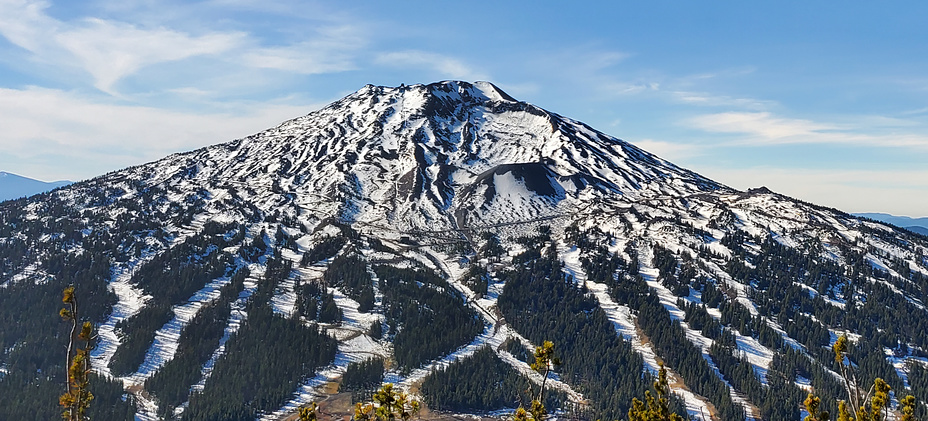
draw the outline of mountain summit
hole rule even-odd
[[[31,198],[0,203],[0,408],[0,419],[51,418],[64,381],[61,350],[68,332],[56,320],[61,289],[73,283],[84,317],[98,326],[98,343],[92,354],[95,419],[283,420],[308,402],[321,402],[324,414],[342,417],[345,400],[363,397],[385,381],[420,398],[435,416],[505,414],[527,398],[523,391],[548,386],[548,409],[582,419],[624,419],[633,397],[642,397],[663,363],[673,389],[672,410],[700,420],[800,420],[802,400],[813,390],[832,414],[847,391],[830,348],[842,335],[849,338],[848,360],[861,385],[882,377],[898,396],[915,395],[923,412],[928,398],[928,237],[787,197],[763,188],[738,192],[576,121],[516,100],[490,83],[449,82],[393,87],[368,86],[324,108],[254,135],[111,173]],[[533,349],[551,340],[562,363],[547,382],[531,368]]]
[[[581,123],[514,99],[491,83],[445,82],[392,88],[370,85],[324,108],[261,133],[231,143],[173,157],[150,165],[166,176],[181,173],[194,182],[246,183],[253,188],[275,187],[302,197],[313,197],[331,215],[350,222],[387,221],[405,229],[453,229],[476,221],[497,222],[573,209],[582,202],[621,194],[632,198],[671,194],[679,195],[722,188],[718,184],[658,158],[630,144],[597,131]]]

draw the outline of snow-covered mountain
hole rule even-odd
[[[591,420],[624,417],[632,395],[641,397],[661,361],[669,367],[678,410],[698,419],[798,419],[806,391],[815,390],[829,409],[844,394],[829,347],[843,332],[855,343],[850,356],[861,379],[884,378],[896,389],[928,402],[928,266],[926,237],[760,189],[738,192],[574,120],[516,100],[490,83],[443,82],[390,88],[370,85],[324,108],[254,135],[104,175],[33,199],[0,204],[0,326],[0,356],[0,392],[40,401],[18,384],[54,389],[55,376],[35,377],[35,370],[61,370],[55,342],[62,333],[47,320],[57,304],[45,302],[70,282],[86,294],[88,317],[99,324],[99,343],[93,354],[94,369],[104,377],[96,404],[124,415],[123,389],[138,406],[137,419],[283,419],[300,405],[351,387],[372,357],[384,360],[384,379],[423,398],[432,410],[488,415],[517,406],[517,392],[542,381],[526,362],[531,347],[551,339],[565,360],[550,384],[558,399],[551,406]]]
[[[65,186],[72,183],[68,181],[45,182],[2,171],[0,171],[0,201],[15,199],[49,191],[59,187]]]

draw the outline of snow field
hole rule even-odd
[[[175,317],[160,329],[156,331],[153,343],[147,352],[144,361],[139,368],[138,372],[122,378],[124,384],[133,385],[141,385],[166,363],[172,359],[178,347],[181,334],[183,330],[193,319],[202,307],[219,298],[221,288],[231,282],[231,278],[224,277],[212,281],[192,296],[187,303],[173,308]]]
[[[252,265],[248,268],[252,271],[252,275],[245,279],[244,284],[244,288],[237,299],[231,303],[231,313],[222,337],[220,340],[219,345],[210,358],[203,366],[201,370],[201,378],[197,383],[191,386],[191,392],[198,392],[203,390],[207,381],[208,380],[217,361],[225,352],[225,346],[228,341],[241,327],[247,317],[246,306],[248,300],[257,289],[260,276],[263,274],[264,266]],[[179,415],[183,413],[188,403],[185,403],[175,409],[175,415]]]
[[[342,323],[332,324],[319,324],[325,327],[328,333],[339,341],[337,354],[333,363],[319,371],[316,375],[303,383],[297,390],[291,400],[278,410],[260,417],[260,421],[272,421],[282,419],[297,411],[299,407],[309,404],[323,395],[319,390],[331,382],[338,380],[345,372],[349,364],[353,362],[361,362],[369,358],[388,358],[390,354],[389,344],[379,342],[367,335],[371,325],[376,321],[382,319],[381,315],[374,313],[362,313],[358,311],[359,304],[346,296],[336,288],[328,288],[328,292],[333,294],[336,303],[343,313]],[[309,324],[313,322],[304,322]]]
[[[108,287],[117,295],[117,301],[108,319],[97,328],[98,341],[96,346],[91,353],[91,365],[95,371],[107,377],[113,377],[109,367],[110,362],[121,342],[116,332],[116,324],[131,317],[140,311],[151,297],[143,295],[142,289],[133,286],[130,282],[136,270],[154,255],[145,259],[133,262],[127,265],[118,267],[113,271],[113,278]]]
[[[657,280],[660,270],[648,266],[653,257],[652,248],[642,245],[639,249],[639,272],[653,291],[657,293],[661,303],[670,314],[672,320],[678,321],[683,329],[688,340],[701,349],[703,358],[721,381],[729,388],[732,401],[742,406],[748,419],[760,419],[760,414],[755,413],[753,405],[726,380],[709,355],[709,350],[714,342],[711,338],[704,337],[701,332],[691,329],[685,321],[685,312],[676,305],[677,297],[667,288]],[[769,364],[772,360],[772,353],[769,361],[755,356],[755,361],[767,364],[762,366],[754,366],[755,373],[761,370],[764,374],[769,368]],[[763,354],[759,350],[749,349],[754,355]],[[752,303],[748,310],[753,309],[752,314],[758,314]],[[738,342],[739,350],[747,353],[749,352],[741,349],[742,342]],[[762,383],[766,384],[766,376],[759,378]]]
[[[580,264],[580,250],[574,246],[568,248],[562,242],[559,246],[559,253],[564,264],[564,271],[573,276],[578,285],[584,283],[597,300],[618,334],[631,343],[632,347],[644,359],[645,367],[652,375],[656,376],[659,370],[658,358],[652,345],[644,343],[637,330],[631,310],[626,306],[617,304],[610,296],[606,285],[588,280]],[[672,392],[683,400],[689,417],[697,418],[703,421],[711,421],[706,417],[710,412],[707,399],[692,392],[685,388],[673,388]],[[669,382],[683,381],[672,367],[667,367]]]

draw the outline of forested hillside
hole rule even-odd
[[[80,319],[92,322],[98,333],[91,355],[94,419],[281,420],[335,392],[361,398],[385,381],[412,392],[437,414],[509,414],[544,382],[549,412],[581,419],[626,419],[633,397],[644,397],[664,364],[671,392],[669,410],[700,420],[801,420],[809,391],[834,415],[848,391],[839,359],[854,369],[860,388],[881,377],[892,390],[892,399],[914,395],[916,416],[928,418],[928,237],[759,189],[744,192],[731,189],[573,120],[513,99],[489,83],[446,82],[393,88],[369,86],[327,107],[255,135],[115,172],[37,196],[0,204],[0,419],[57,418],[57,397],[64,393],[67,327],[59,315],[62,289],[73,284],[81,304]],[[551,340],[561,363],[545,378],[531,367],[534,348]],[[832,347],[845,334],[850,342],[845,356],[836,360]]]

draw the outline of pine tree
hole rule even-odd
[[[804,421],[827,421],[831,418],[827,411],[819,411],[819,407],[821,406],[821,399],[810,392],[803,403],[809,415],[804,418]]]
[[[313,403],[309,406],[304,406],[299,408],[299,416],[298,421],[317,421],[317,407],[316,403]]]
[[[359,421],[383,421],[400,419],[404,421],[408,420],[418,412],[421,404],[417,401],[408,397],[406,393],[395,391],[393,384],[387,383],[381,387],[378,391],[373,394],[371,402],[365,403],[356,403],[354,420]]]
[[[539,387],[537,394],[533,394],[530,409],[526,410],[523,406],[520,406],[513,415],[513,419],[517,421],[540,421],[545,419],[547,415],[547,410],[544,405],[544,394],[547,380],[552,368],[561,364],[560,359],[554,355],[554,344],[550,341],[544,341],[542,346],[536,347],[534,354],[534,361],[530,367],[543,375],[542,383]]]
[[[889,393],[891,389],[890,385],[881,378],[875,378],[873,384],[866,393],[862,393],[856,374],[847,361],[848,341],[847,335],[843,335],[836,340],[832,347],[836,362],[840,368],[842,377],[848,394],[848,401],[838,401],[838,421],[886,421],[891,410]],[[805,402],[806,407],[809,413],[805,421],[828,421],[828,412],[816,413],[821,400],[810,393]],[[902,420],[909,421],[914,421],[915,398],[909,395],[900,400],[897,409],[902,415]]]
[[[75,295],[75,289],[72,284],[64,289],[62,301],[65,306],[59,313],[64,320],[71,323],[67,353],[67,391],[59,397],[59,403],[64,409],[61,417],[68,421],[82,421],[88,419],[86,414],[90,404],[94,397],[89,390],[90,360],[90,352],[93,348],[94,331],[92,322],[79,323],[78,312],[78,304]],[[78,346],[78,342],[83,342],[83,347]]]
[[[648,391],[645,392],[645,396],[646,404],[635,398],[632,399],[632,405],[628,413],[629,421],[685,421],[679,414],[671,412],[669,406],[669,386],[664,365],[660,363],[658,375],[658,379],[653,384],[654,388],[657,394],[657,399]]]

